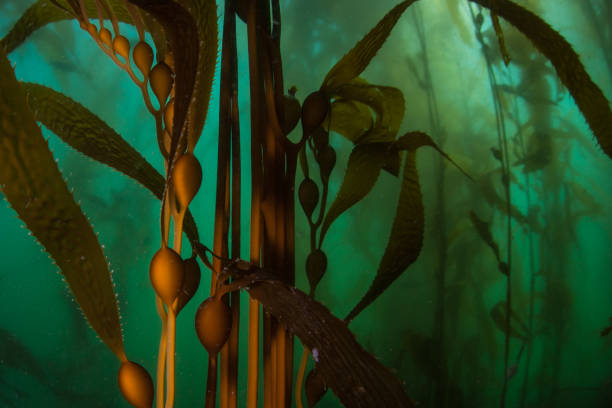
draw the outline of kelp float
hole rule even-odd
[[[40,0],[30,7],[2,41],[0,51],[0,186],[11,206],[59,267],[88,322],[120,362],[118,386],[129,403],[137,407],[174,407],[175,396],[176,317],[197,291],[201,274],[197,257],[211,273],[211,289],[193,317],[196,334],[209,354],[205,406],[237,407],[238,375],[247,376],[246,407],[255,408],[262,392],[264,407],[290,407],[294,390],[296,405],[301,408],[303,386],[310,407],[330,388],[346,407],[413,407],[400,380],[359,345],[347,326],[417,260],[423,246],[425,211],[416,164],[417,149],[428,145],[463,172],[430,136],[417,130],[398,135],[405,112],[404,94],[395,87],[371,84],[361,76],[414,0],[403,1],[390,10],[323,78],[319,89],[310,93],[300,105],[293,89],[285,90],[281,50],[281,10],[278,0],[227,0],[224,5],[219,103],[220,117],[213,247],[203,245],[189,207],[205,175],[194,152],[207,117],[218,48],[217,5],[213,0]],[[162,324],[155,381],[144,368],[126,357],[116,300],[108,266],[94,232],[67,187],[36,122],[40,122],[77,151],[136,180],[161,200],[159,249],[151,261],[149,274]],[[39,27],[73,18],[90,38],[140,88],[145,106],[155,121],[156,141],[165,164],[165,174],[158,173],[132,146],[96,115],[62,93],[42,85],[17,82],[7,56]],[[401,180],[396,212],[381,261],[369,289],[343,320],[335,317],[315,298],[316,288],[326,272],[329,254],[322,243],[336,220],[371,193],[383,170]],[[604,153],[612,158],[612,110],[601,90],[594,84],[568,42],[539,17],[509,0],[468,0],[489,10],[504,63],[512,64],[499,17],[518,28],[550,62],[578,105]],[[240,260],[242,181],[237,76],[236,16],[247,28],[250,95],[251,196],[249,260]],[[491,309],[490,318],[502,332],[523,342],[517,361],[534,334],[514,310],[509,296]],[[329,140],[339,134],[354,144],[338,193],[330,200],[329,179],[336,166],[336,152]],[[310,251],[303,269],[295,263],[295,195],[308,221]],[[511,267],[493,238],[489,224],[470,211],[473,227],[494,253],[499,271],[508,277],[510,286]],[[248,318],[248,369],[244,374],[238,372],[238,319]],[[504,166],[506,189],[510,183],[508,150],[504,146],[492,153]],[[119,21],[135,26],[139,40],[135,45],[120,33]],[[294,381],[294,335],[300,339],[305,349]],[[311,288],[308,295],[295,288],[296,272],[305,271]],[[508,220],[518,215],[509,199],[494,194],[500,208],[505,206]],[[240,312],[240,292],[243,288],[250,294],[248,313]],[[193,256],[181,259],[183,231],[188,237]],[[296,142],[287,137],[301,123],[301,137]],[[316,362],[315,369],[305,374],[310,354]],[[296,188],[298,163],[304,178]],[[154,43],[145,41],[148,32]]]

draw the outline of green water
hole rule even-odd
[[[434,150],[419,149],[418,162],[426,216],[424,247],[417,261],[350,326],[360,343],[403,380],[408,395],[425,407],[499,407],[504,374],[504,336],[489,312],[506,294],[506,279],[498,269],[494,255],[477,234],[468,215],[471,210],[490,224],[503,261],[508,259],[507,218],[502,207],[486,200],[491,189],[504,198],[498,163],[490,149],[499,145],[486,62],[466,3],[458,0],[423,0],[409,8],[363,75],[370,83],[398,87],[405,97],[405,114],[399,134],[415,129],[429,133],[476,182],[470,181],[450,165],[442,167]],[[513,28],[501,22],[512,63],[504,69],[487,11],[482,29],[501,94],[513,173],[511,196],[518,215],[511,221],[513,309],[526,325],[533,315],[531,340],[521,354],[522,341],[512,337],[509,362],[518,369],[508,382],[507,407],[612,407],[612,334],[601,336],[601,331],[612,324],[612,160],[601,151],[571,96],[555,76],[553,67]],[[116,386],[117,361],[86,323],[55,265],[5,201],[1,201],[0,218],[0,407],[127,407]],[[155,372],[160,326],[148,277],[148,263],[159,246],[159,202],[144,188],[119,173],[76,153],[43,128],[59,167],[97,233],[113,271],[128,357]],[[163,164],[154,135],[156,129],[137,88],[74,22],[58,22],[40,29],[9,55],[18,79],[44,84],[70,96],[101,117],[161,172]],[[283,65],[286,87],[297,86],[300,101],[320,86],[328,70],[397,2],[281,0]],[[369,197],[342,215],[330,230],[323,246],[329,261],[328,271],[317,290],[317,296],[336,316],[344,317],[369,287],[386,245],[399,193],[399,180],[384,172]],[[519,1],[541,16],[572,44],[591,77],[608,99],[612,98],[612,37],[607,0]],[[177,407],[203,406],[207,357],[193,330],[193,316],[199,303],[208,296],[209,274],[202,267],[204,279],[195,298],[180,315],[177,330]],[[191,206],[204,245],[212,246],[218,123],[219,77],[216,73],[208,118],[196,152],[205,173],[202,188]],[[243,163],[244,197],[249,197],[249,91],[245,24],[238,22],[239,85]],[[296,241],[297,287],[308,290],[303,264],[309,251],[309,228],[302,211],[296,207]],[[330,180],[330,198],[338,192],[352,144],[334,134],[330,140],[339,158]],[[0,37],[4,36],[32,1],[0,0]],[[241,319],[239,406],[243,406],[246,393],[246,347],[247,319]],[[249,206],[244,199],[242,257],[248,258]],[[330,391],[318,407],[341,406]],[[135,44],[136,30],[124,25],[120,30]],[[420,86],[429,74],[432,87]],[[296,345],[296,367],[302,349]]]

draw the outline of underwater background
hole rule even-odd
[[[612,407],[612,335],[601,335],[612,321],[612,162],[599,148],[571,96],[557,78],[553,67],[518,31],[501,21],[512,63],[505,68],[487,12],[480,31],[504,106],[505,125],[512,155],[512,283],[515,332],[510,345],[511,373],[504,373],[504,334],[499,319],[499,303],[505,299],[506,282],[493,253],[476,230],[470,212],[488,223],[503,259],[508,251],[505,203],[499,162],[495,157],[498,135],[486,60],[467,1],[422,0],[408,9],[362,77],[374,84],[398,87],[404,93],[406,111],[399,135],[410,130],[425,130],[476,181],[472,182],[430,150],[419,149],[418,164],[426,214],[425,245],[417,261],[350,326],[360,343],[405,382],[406,393],[423,406],[490,407],[499,405],[504,375],[509,375],[507,407]],[[0,214],[0,407],[127,407],[116,386],[117,363],[82,316],[56,266],[3,199]],[[159,246],[159,202],[138,183],[76,152],[43,128],[64,177],[95,229],[113,270],[128,355],[154,373],[159,337],[159,322],[148,277],[148,263]],[[104,55],[75,21],[64,21],[41,28],[9,55],[18,79],[43,84],[72,97],[103,119],[161,171],[163,167],[152,121],[133,82]],[[286,87],[296,86],[298,100],[319,88],[326,73],[397,1],[317,0],[281,0],[283,65]],[[344,316],[368,288],[386,244],[399,190],[399,180],[383,172],[371,195],[340,217],[330,230],[324,246],[329,262],[328,271],[316,295],[336,316]],[[571,43],[592,78],[609,100],[612,96],[612,5],[606,0],[517,1],[538,14]],[[206,270],[196,298],[177,321],[177,408],[203,404],[207,357],[193,330],[193,316],[198,304],[208,295]],[[207,123],[195,153],[202,164],[204,176],[201,192],[190,206],[204,244],[212,248],[218,121],[218,79],[216,75]],[[249,99],[245,25],[238,21],[239,87],[245,197],[249,197]],[[309,250],[309,229],[302,210],[296,209],[296,257],[297,287],[308,289],[303,265]],[[0,0],[0,37],[4,37],[32,1]],[[330,140],[339,158],[330,180],[331,198],[338,191],[352,144],[337,135]],[[244,200],[242,249],[248,258],[248,202]],[[318,407],[339,407],[339,401],[329,391]],[[241,350],[245,351],[247,319],[241,319]],[[121,30],[134,44],[137,32],[126,24]],[[241,375],[239,407],[247,393],[245,375]],[[241,353],[240,370],[246,374],[246,358]],[[444,383],[444,400],[435,395]],[[296,364],[302,349],[296,339]]]

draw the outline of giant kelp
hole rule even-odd
[[[212,407],[218,394],[223,407],[236,405],[237,378],[239,298],[226,293],[244,286],[251,292],[247,407],[257,406],[258,383],[263,383],[264,404],[289,405],[292,384],[293,334],[299,336],[306,348],[297,383],[303,379],[309,354],[318,363],[305,382],[311,405],[314,377],[323,390],[327,384],[347,406],[408,406],[412,404],[397,380],[358,345],[344,324],[312,298],[334,255],[327,233],[354,205],[368,198],[387,173],[401,180],[393,186],[399,196],[388,239],[372,284],[344,321],[351,321],[379,297],[419,258],[424,244],[426,204],[420,188],[435,184],[417,175],[416,148],[429,145],[448,160],[443,143],[456,139],[443,137],[438,117],[432,139],[423,132],[411,131],[397,138],[404,116],[409,113],[400,88],[370,83],[361,76],[413,0],[399,3],[324,76],[321,86],[305,99],[301,109],[294,90],[285,95],[280,47],[280,6],[278,2],[227,2],[225,12],[220,101],[219,155],[213,251],[198,242],[195,227],[184,224],[195,250],[212,272],[211,296],[200,305],[195,326],[203,345],[221,344],[230,339],[217,357],[218,347],[210,348],[206,405]],[[131,68],[130,44],[127,49],[105,43],[102,34],[105,21],[111,20],[118,39],[117,20],[134,23],[139,32],[139,47],[146,42],[132,4],[101,1],[39,2],[2,42],[14,48],[38,27],[62,18],[75,18],[99,46],[141,88],[146,105],[156,121],[157,140],[167,169],[165,180],[113,130],[92,113],[63,94],[35,84],[26,84],[33,116],[77,150],[136,179],[162,199],[162,243],[149,272],[157,295],[157,308],[162,324],[157,380],[157,406],[174,404],[174,326],[178,309],[165,284],[156,258],[167,255],[171,245],[180,255],[183,219],[202,179],[201,169],[193,153],[206,119],[217,52],[216,5],[211,1],[132,0],[142,19],[156,20],[157,31],[150,28],[158,55],[155,67],[167,74],[167,94],[156,92],[153,76],[135,60],[145,79],[137,78]],[[554,64],[584,114],[604,151],[610,156],[606,122],[610,115],[607,100],[591,81],[570,46],[540,19],[509,1],[472,0],[492,8],[496,42],[506,38],[496,16],[518,25]],[[240,257],[240,158],[234,5],[247,25],[251,92],[251,169],[252,177],[250,262],[229,263],[228,257]],[[432,357],[445,348],[440,326],[445,324],[443,315],[433,336],[423,336],[430,359],[420,367],[435,385],[436,401],[463,403],[466,395],[458,381],[451,381],[452,368],[444,356]],[[509,185],[522,186],[511,173],[509,149],[502,147],[496,157],[502,167],[502,187],[506,188],[505,198],[496,191],[497,171],[490,172],[491,182],[482,188],[490,193],[491,211],[506,213],[509,232],[513,217],[534,232],[539,221],[535,212],[524,213],[510,200]],[[310,226],[310,249],[305,268],[311,287],[310,297],[296,290],[295,237],[294,189]],[[510,335],[530,342],[532,325],[521,321],[508,300],[487,308],[480,292],[474,307],[491,311],[489,318],[506,336],[506,350]],[[550,169],[551,151],[534,149],[521,156],[526,175]],[[495,254],[501,272],[506,274],[510,288],[510,271],[487,224],[472,215],[474,226]],[[465,289],[475,278],[457,270],[453,284],[453,304],[460,304],[467,290],[484,291],[485,284]],[[353,144],[345,170],[335,162],[342,154],[334,140],[337,132]],[[195,292],[198,284],[185,288],[182,267],[167,277],[173,292]],[[339,174],[342,181],[336,197],[327,205],[332,173]],[[296,143],[285,138],[301,118],[303,137]],[[121,387],[130,403],[149,406],[149,395],[138,399]],[[549,299],[569,297],[549,280]],[[263,345],[259,344],[259,303],[264,304]],[[294,188],[298,156],[305,179],[298,188]],[[146,88],[150,83],[159,100],[159,108],[152,107]],[[538,38],[540,31],[557,44],[551,48]],[[263,382],[258,373],[260,345],[263,350]],[[41,10],[61,3],[65,11],[48,13]],[[83,11],[91,18],[100,12],[99,27],[84,18]],[[569,55],[570,67],[564,67],[557,54]],[[432,80],[419,78],[423,89],[432,89]],[[174,219],[174,242],[170,245],[170,218]],[[446,303],[444,279],[438,303]],[[502,56],[512,58],[512,49],[502,46]],[[358,221],[377,218],[375,214],[361,214]],[[550,301],[545,311],[557,320]],[[220,388],[216,390],[217,360],[219,364]],[[108,13],[110,5],[127,13]],[[477,213],[474,205],[462,211],[464,218],[469,209]],[[317,166],[320,182],[310,168]],[[435,226],[445,227],[444,217]],[[438,193],[444,188],[441,176]],[[573,74],[582,79],[574,84]]]
[[[35,118],[74,149],[87,156],[97,161],[113,168],[137,181],[153,193],[158,199],[162,199],[165,182],[163,176],[156,171],[134,148],[102,120],[79,103],[60,93],[39,84],[25,83],[23,85],[28,96],[27,100],[31,110],[35,113]],[[192,242],[199,240],[193,217],[187,212],[185,231]]]
[[[526,35],[538,49],[544,55],[550,60],[563,84],[567,87],[588,123],[603,151],[612,159],[612,113],[609,102],[600,89],[591,79],[571,45],[557,32],[541,19],[524,8],[508,0],[469,0],[492,9]]]
[[[100,337],[119,359],[125,359],[125,355],[117,305],[107,264],[97,239],[88,221],[74,200],[62,178],[32,113],[27,106],[26,94],[17,81],[4,51],[0,50],[0,65],[2,81],[1,114],[2,131],[1,138],[2,167],[0,174],[3,193],[29,229],[50,254],[66,278],[68,284],[88,320]]]

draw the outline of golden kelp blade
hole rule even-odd
[[[59,21],[72,19],[74,17],[66,10],[70,10],[67,0],[59,0],[56,2],[67,9],[58,8],[51,0],[39,0],[28,8],[6,36],[0,42],[0,48],[4,48],[8,54],[15,49],[29,37],[32,33],[48,24]],[[130,16],[122,0],[105,0],[111,5],[118,20],[125,23],[133,24]],[[85,0],[86,11],[90,17],[97,17],[97,11],[94,0]]]
[[[333,96],[342,98],[344,100],[358,102],[366,105],[373,109],[376,114],[376,119],[374,125],[365,132],[358,136],[354,143],[358,144],[367,143],[387,142],[394,140],[401,124],[404,115],[405,105],[405,101],[402,93],[399,89],[391,87],[370,84],[361,78],[357,78],[348,83],[341,86],[333,90]],[[330,121],[330,125],[333,129],[333,123],[336,119],[332,110]]]
[[[347,164],[346,172],[338,193],[330,207],[326,215],[321,228],[321,242],[323,242],[324,237],[332,223],[343,213],[365,197],[373,188],[383,167],[393,158],[394,151],[389,151],[388,144],[382,143],[374,143],[370,144],[357,145],[352,151]]]
[[[338,86],[347,83],[359,75],[368,65],[385,41],[401,15],[415,0],[407,0],[397,5],[384,16],[373,29],[372,29],[337,63],[332,68],[326,76],[323,82],[321,89],[325,91],[332,90]]]
[[[422,132],[408,132],[392,144],[398,149],[405,151],[405,162],[402,183],[395,217],[393,222],[389,239],[375,277],[370,287],[366,293],[345,319],[348,323],[382,294],[418,257],[422,249],[425,219],[423,200],[416,164],[416,150],[422,146],[431,146],[453,164],[469,178],[467,174],[447,155],[442,151],[428,135]]]
[[[119,359],[125,359],[122,335],[116,298],[105,258],[92,228],[71,195],[26,102],[25,94],[18,83],[4,51],[0,47],[0,186],[6,198],[21,219],[56,262],[87,319],[103,341]]]
[[[190,120],[190,131],[188,135],[190,148],[193,149],[199,138],[203,128],[207,115],[217,58],[218,48],[217,8],[215,0],[180,0],[179,3],[183,5],[192,15],[196,23],[198,30],[199,45],[198,64],[194,92],[189,114]]]
[[[405,162],[401,189],[395,218],[393,222],[390,236],[375,278],[367,292],[359,302],[351,311],[345,320],[351,321],[389,287],[393,281],[399,277],[418,257],[423,246],[424,222],[424,209],[416,165],[416,148],[405,151]]]
[[[360,102],[347,99],[337,99],[331,105],[331,114],[332,120],[324,121],[325,130],[337,132],[349,140],[354,143],[375,124],[372,115],[367,105]]]
[[[162,198],[165,182],[164,177],[159,173],[126,141],[101,119],[83,106],[65,95],[42,85],[24,82],[23,87],[27,92],[29,108],[36,113],[36,119],[42,123],[66,143],[79,152],[97,161],[113,168],[137,181],[152,192],[158,199]],[[191,213],[187,211],[184,227],[186,233],[192,243],[199,240],[198,233]]]
[[[581,62],[579,57],[565,38],[547,24],[544,20],[520,6],[508,0],[469,0],[488,8],[493,8],[497,15],[503,18],[527,36],[537,49],[548,58],[555,68],[559,77],[571,94],[594,134],[600,146],[607,155],[612,159],[612,111],[609,103],[602,91],[591,79]]]
[[[332,105],[332,110],[326,122],[329,128],[343,135],[357,145],[362,144],[385,142],[391,142],[395,139],[404,115],[405,101],[402,92],[396,88],[370,84],[362,78],[357,77],[345,84],[339,86],[331,91],[330,96],[337,98]],[[399,177],[400,157],[399,152],[395,152],[384,165],[383,169],[396,177]],[[349,116],[345,108],[347,103],[351,103],[359,109],[360,118],[354,119]],[[372,118],[371,108],[375,114],[375,120]],[[335,126],[337,121],[340,126]],[[350,109],[353,113],[356,109]],[[368,126],[365,121],[369,121]]]

